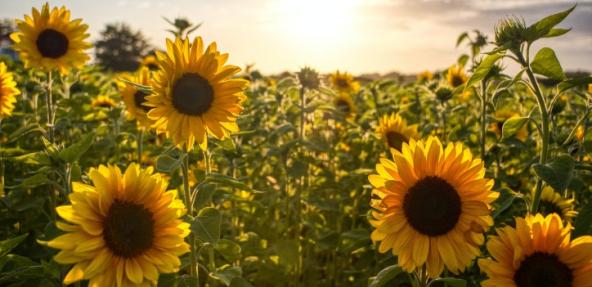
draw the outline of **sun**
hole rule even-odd
[[[282,30],[296,41],[303,41],[307,43],[315,42],[315,46],[320,46],[327,47],[339,42],[345,40],[353,23],[352,20],[355,14],[355,7],[362,1],[358,0],[281,0],[274,3],[273,11],[275,11],[279,20]]]

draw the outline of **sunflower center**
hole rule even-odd
[[[397,132],[392,131],[388,131],[386,135],[387,140],[388,144],[390,147],[400,151],[404,142],[408,142],[408,139],[403,135]]]
[[[67,53],[69,45],[69,41],[67,37],[62,33],[52,29],[46,29],[41,32],[37,38],[36,43],[37,48],[43,57],[51,58],[55,59],[59,58],[63,56]]]
[[[459,75],[453,75],[451,79],[451,84],[453,87],[457,87],[463,84],[464,83],[464,79]]]
[[[351,110],[349,103],[346,101],[341,99],[337,101],[336,104],[338,111],[342,112],[343,113],[348,114],[352,111]]]
[[[102,101],[96,104],[99,107],[105,108],[109,108],[113,106],[110,102]]]
[[[212,87],[206,79],[196,73],[186,73],[179,78],[174,85],[172,95],[172,103],[176,110],[184,114],[194,116],[198,116],[203,114],[209,110],[213,102],[214,96],[214,92]]]
[[[147,66],[149,70],[158,70],[159,68],[159,66],[153,63],[149,63]]]
[[[514,275],[514,281],[518,287],[568,287],[572,286],[573,278],[572,270],[566,265],[560,261],[556,255],[540,252],[536,252],[531,255],[526,257],[522,262],[519,268]]]
[[[125,201],[115,200],[111,206],[104,222],[104,226],[103,237],[108,248],[117,256],[128,258],[134,257],[141,254],[152,246],[154,234],[154,225],[153,214],[142,205]]]
[[[337,86],[342,89],[345,89],[349,87],[349,84],[347,80],[345,79],[340,79],[342,78],[336,80],[336,82]]]
[[[545,200],[541,200],[540,203],[539,208],[539,212],[540,212],[545,215],[556,213],[556,214],[561,216],[563,213],[562,214],[562,209],[555,203]]]
[[[403,206],[405,215],[408,221],[413,228],[424,235],[433,236],[443,235],[455,227],[461,214],[461,200],[456,190],[445,180],[435,176],[429,176],[420,180],[413,186],[408,191],[404,199]]]
[[[145,102],[147,102],[146,96],[150,95],[149,94],[143,91],[139,90],[134,94],[134,102],[136,106],[137,107],[142,109],[146,112],[150,111],[152,109],[149,107],[144,105]]]

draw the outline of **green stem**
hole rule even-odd
[[[486,137],[487,116],[486,113],[488,100],[487,97],[487,90],[485,82],[481,82],[481,125],[480,129],[481,135],[480,149],[481,159],[485,159]]]
[[[143,129],[139,129],[137,139],[137,149],[138,163],[141,167],[142,165],[142,161],[143,143],[143,133],[144,135]]]
[[[549,143],[549,116],[545,99],[541,91],[537,81],[531,68],[530,63],[526,61],[521,53],[518,53],[518,58],[520,62],[525,69],[530,82],[532,91],[536,98],[541,116],[541,131],[542,129],[541,138],[542,143],[539,163],[542,165],[547,162]],[[536,184],[535,192],[532,203],[531,209],[531,213],[536,213],[539,205],[543,182],[540,178],[538,178]]]
[[[182,166],[183,180],[183,184],[185,203],[187,207],[188,213],[191,217],[194,215],[193,210],[193,204],[191,194],[189,188],[189,154],[186,146],[183,151],[183,162]],[[190,255],[191,266],[190,275],[196,279],[196,286],[200,285],[199,284],[199,271],[197,263],[196,251],[195,246],[195,237],[193,233],[189,235]]]
[[[55,118],[53,100],[53,94],[52,90],[53,82],[52,73],[53,72],[49,71],[47,77],[47,91],[46,95],[47,121],[47,133],[49,141],[53,144],[55,144],[54,131],[54,122]],[[54,222],[56,218],[57,194],[53,183],[52,183],[49,189],[50,213]],[[54,176],[50,174],[50,181],[53,182]]]

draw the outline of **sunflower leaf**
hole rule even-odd
[[[573,171],[575,167],[575,162],[572,157],[567,154],[563,154],[558,156],[554,159],[548,163],[543,165],[539,164],[532,165],[537,175],[554,189],[561,194],[568,186],[572,179],[573,175]]]
[[[396,277],[401,273],[403,272],[402,268],[396,265],[394,265],[385,268],[379,272],[376,276],[370,278],[369,287],[379,287],[386,286],[387,283]]]
[[[474,86],[487,77],[487,76],[497,61],[503,57],[503,53],[497,53],[491,54],[486,56],[481,62],[465,85],[465,90],[470,87]]]
[[[77,142],[65,148],[58,153],[58,155],[60,158],[68,163],[72,163],[76,161],[92,146],[93,142],[94,134],[90,133],[85,135]]]
[[[29,234],[23,234],[6,240],[0,241],[0,257],[2,257],[9,253],[12,250],[18,246],[28,235]]]
[[[222,218],[220,213],[216,208],[208,207],[201,210],[198,215],[191,224],[191,229],[198,239],[204,242],[212,244],[216,244],[220,238],[220,227]]]
[[[517,117],[512,117],[505,121],[502,127],[502,140],[504,140],[510,138],[516,134],[529,120],[529,118],[527,117],[521,117],[515,116]]]
[[[530,43],[534,42],[534,41],[546,36],[553,32],[553,28],[560,23],[575,9],[576,5],[574,5],[568,9],[563,11],[546,17],[538,21],[527,28],[525,35],[526,40]]]
[[[576,238],[583,235],[588,235],[592,234],[592,202],[589,203],[580,210],[575,220],[574,229],[572,233],[572,238]]]
[[[556,56],[555,52],[551,48],[545,47],[540,50],[536,54],[534,59],[531,64],[531,67],[534,73],[556,80],[561,80],[565,79],[564,73],[560,63]]]

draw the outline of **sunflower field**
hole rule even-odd
[[[311,67],[274,76],[232,65],[232,53],[198,37],[175,36],[161,41],[166,48],[145,61],[135,73],[111,73],[90,62],[88,26],[65,7],[42,5],[16,21],[16,31],[10,35],[19,60],[0,57],[0,286],[213,286],[389,286],[438,287],[443,286],[592,287],[592,76],[565,73],[552,47],[545,47],[545,38],[562,36],[571,30],[559,26],[576,6],[528,24],[519,17],[502,18],[494,28],[494,39],[487,40],[481,33],[460,35],[456,44],[470,48],[444,71],[426,71],[414,77],[370,79],[339,71],[324,76]],[[505,68],[510,64],[520,67],[516,73]]]

